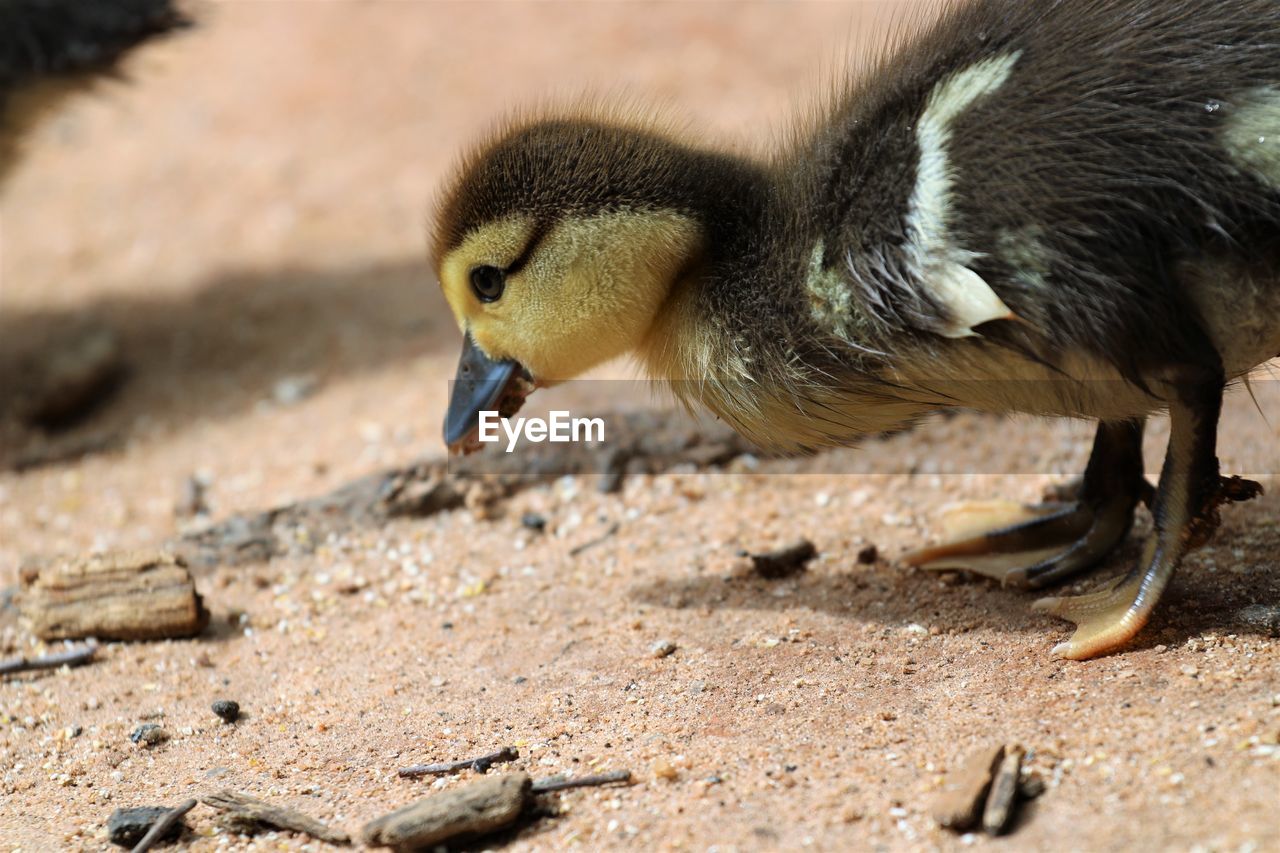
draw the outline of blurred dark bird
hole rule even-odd
[[[104,75],[116,73],[120,59],[134,47],[154,37],[188,25],[189,21],[172,0],[0,0],[0,181],[16,159],[21,138],[52,107],[69,94],[82,90]]]

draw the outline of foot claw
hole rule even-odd
[[[1032,609],[1075,623],[1077,627],[1071,638],[1052,649],[1055,656],[1075,660],[1084,660],[1114,651],[1130,641],[1147,623],[1159,593],[1146,585],[1146,572],[1135,570],[1120,581],[1102,590],[1077,596],[1059,596],[1042,598],[1032,604]],[[1149,546],[1147,558],[1140,565],[1147,564],[1151,550]]]

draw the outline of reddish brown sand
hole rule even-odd
[[[105,849],[105,818],[117,806],[175,804],[212,787],[230,787],[293,806],[353,831],[375,816],[456,781],[400,781],[395,768],[517,746],[533,776],[630,767],[638,785],[555,795],[563,816],[538,821],[509,842],[514,849],[951,849],[955,848],[1280,850],[1280,642],[1239,614],[1248,605],[1280,605],[1280,496],[1229,509],[1217,540],[1187,561],[1154,621],[1129,652],[1082,664],[1048,656],[1070,627],[1028,610],[1032,596],[976,581],[952,581],[854,557],[870,541],[889,559],[928,539],[943,504],[1001,496],[1024,501],[1084,465],[1088,426],[963,416],[857,450],[730,475],[689,472],[631,478],[617,496],[572,479],[522,493],[485,522],[462,510],[337,538],[311,555],[199,575],[214,623],[198,641],[106,645],[98,663],[80,669],[10,678],[0,685],[0,834],[7,850]],[[3,194],[0,376],[12,384],[19,359],[38,358],[87,316],[117,329],[134,370],[118,399],[59,443],[102,432],[123,446],[57,466],[0,474],[0,585],[12,586],[23,557],[156,544],[178,532],[173,506],[188,475],[208,476],[215,519],[326,492],[370,471],[440,452],[438,430],[458,340],[423,257],[430,197],[459,149],[507,107],[595,87],[665,100],[713,137],[763,145],[850,45],[869,43],[888,6],[874,3],[240,3],[206,5],[201,29],[149,52],[133,65],[135,81],[74,102],[41,130]],[[1021,740],[1049,787],[1007,840],[951,836],[932,825],[927,803],[945,775],[980,743]],[[1244,395],[1233,397],[1224,424],[1223,467],[1243,473],[1276,471],[1280,394],[1261,391],[1262,416]],[[822,555],[800,578],[768,582],[742,578],[737,550],[783,546],[807,535]],[[282,832],[249,839],[216,830],[211,810],[191,813],[192,849],[321,849],[324,845]],[[9,607],[1,618],[0,654],[38,651]],[[272,400],[277,381],[312,376],[317,393],[291,406]],[[147,750],[127,740],[141,720],[163,723],[173,739]],[[208,708],[219,697],[239,700],[246,718],[227,727]],[[551,532],[539,537],[519,525],[523,511],[543,512]],[[617,535],[573,558],[570,549],[617,522]],[[611,405],[580,390],[564,393],[577,410]],[[1154,469],[1165,427],[1155,424],[1148,447]],[[665,659],[648,651],[660,639],[678,645]],[[887,474],[848,474],[869,459]],[[1114,575],[1135,555],[1132,544],[1108,569]],[[18,451],[37,439],[9,430]]]

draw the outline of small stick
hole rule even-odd
[[[416,778],[427,775],[449,775],[469,768],[481,773],[486,772],[493,764],[513,761],[519,758],[519,753],[516,748],[508,746],[491,753],[475,758],[457,761],[422,765],[415,765],[398,770],[398,776],[402,778]]]
[[[57,653],[34,658],[16,657],[0,661],[0,676],[21,672],[59,668],[64,665],[75,666],[87,663],[95,656],[98,648],[97,644],[89,644]]]
[[[146,853],[180,820],[197,805],[198,800],[192,799],[166,813],[155,822],[147,833],[132,850],[131,853]]]
[[[604,542],[617,533],[620,527],[619,523],[613,522],[603,534],[596,538],[580,544],[569,550],[569,556],[575,557],[589,549]]]
[[[534,781],[530,792],[537,794],[552,792],[573,788],[601,786],[618,783],[626,783],[631,781],[632,774],[628,769],[600,774],[567,779],[548,778]]]

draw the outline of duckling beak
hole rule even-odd
[[[533,387],[528,373],[518,362],[511,360],[496,361],[490,358],[476,345],[468,332],[465,338],[444,425],[444,439],[451,453],[469,453],[479,449],[479,416],[482,411],[497,411],[504,417],[513,416]]]

